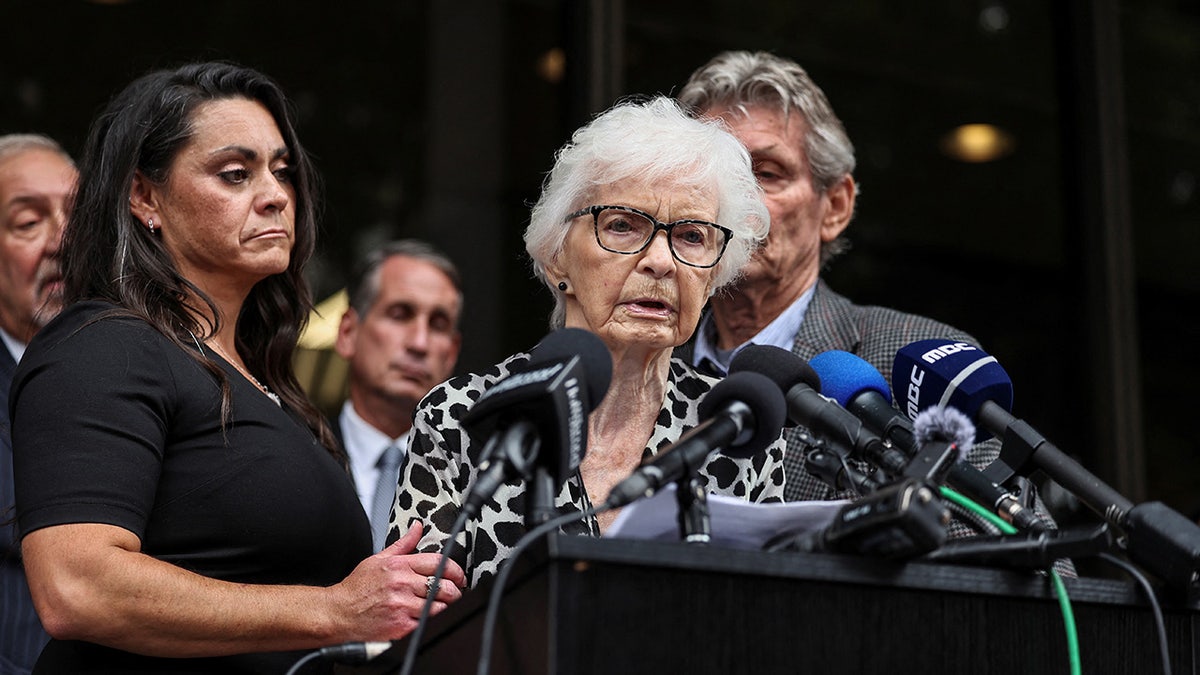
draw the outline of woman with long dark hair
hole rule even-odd
[[[413,553],[416,530],[373,557],[369,528],[333,435],[292,374],[291,357],[312,303],[302,272],[316,245],[317,175],[296,135],[288,102],[275,82],[253,70],[225,63],[203,63],[147,74],[124,89],[94,123],[84,154],[75,209],[66,230],[62,253],[66,310],[36,338],[23,358],[12,389],[18,515],[27,572],[37,608],[53,640],[43,653],[38,671],[272,672],[287,669],[299,650],[351,641],[396,639],[411,630],[427,592],[438,592],[435,610],[458,598],[463,573],[454,564],[439,590],[426,584],[440,557]]]

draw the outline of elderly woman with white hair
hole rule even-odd
[[[695,120],[669,98],[619,104],[577,131],[558,153],[524,237],[536,273],[556,297],[550,326],[581,328],[597,335],[611,354],[614,369],[608,393],[588,417],[587,450],[578,471],[566,481],[554,500],[560,514],[603,503],[613,486],[700,422],[696,404],[716,382],[671,354],[692,335],[708,297],[734,279],[769,232],[769,217],[745,150],[720,122]],[[419,550],[440,551],[478,474],[479,447],[460,425],[462,415],[484,391],[527,362],[530,354],[520,353],[481,373],[456,377],[434,389],[417,408],[408,459],[400,482],[389,539],[395,540],[417,521],[424,529]],[[462,566],[472,587],[495,572],[526,530],[522,480],[506,482],[468,525],[453,556]],[[781,440],[744,460],[715,454],[698,473],[708,492],[760,502],[781,500],[784,488]],[[599,537],[616,515],[606,512],[563,529],[570,533]]]

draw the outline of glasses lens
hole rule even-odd
[[[621,253],[635,253],[641,250],[654,232],[654,222],[641,215],[633,212],[610,208],[600,210],[596,217],[596,225],[597,235],[602,246],[611,251]]]
[[[724,241],[724,234],[710,223],[681,221],[673,224],[671,234],[671,244],[675,253],[682,261],[695,265],[706,266],[715,262],[722,252]]]

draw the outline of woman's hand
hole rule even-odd
[[[343,582],[332,588],[347,595],[341,604],[348,612],[350,640],[366,641],[399,639],[414,629],[428,594],[429,582],[441,559],[441,554],[413,552],[422,535],[422,526],[416,522],[402,537],[390,546],[360,563]],[[430,614],[441,612],[449,603],[460,599],[466,575],[456,562],[448,559]]]

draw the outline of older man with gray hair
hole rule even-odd
[[[860,306],[833,291],[819,276],[824,265],[849,247],[843,235],[854,214],[858,186],[852,174],[856,166],[853,145],[825,95],[798,63],[766,52],[733,51],[722,53],[694,72],[677,97],[699,115],[723,119],[749,152],[771,216],[770,235],[733,289],[713,297],[692,341],[681,349],[681,354],[700,369],[724,375],[733,356],[748,344],[771,345],[786,349],[807,360],[830,349],[854,353],[875,366],[889,381],[896,352],[909,343],[926,338],[944,338],[979,343],[969,335],[944,323],[882,307]],[[803,468],[808,448],[801,433],[791,432],[784,462],[788,477],[785,495],[787,500],[826,499],[842,496]],[[981,447],[971,460],[981,464],[995,458],[995,443]]]
[[[0,524],[0,588],[4,600],[0,604],[0,673],[28,674],[48,639],[35,612],[26,581],[15,531],[13,457],[9,417],[8,392],[16,366],[32,336],[61,310],[61,276],[59,268],[59,247],[78,173],[71,158],[54,140],[38,134],[13,134],[0,136]]]

